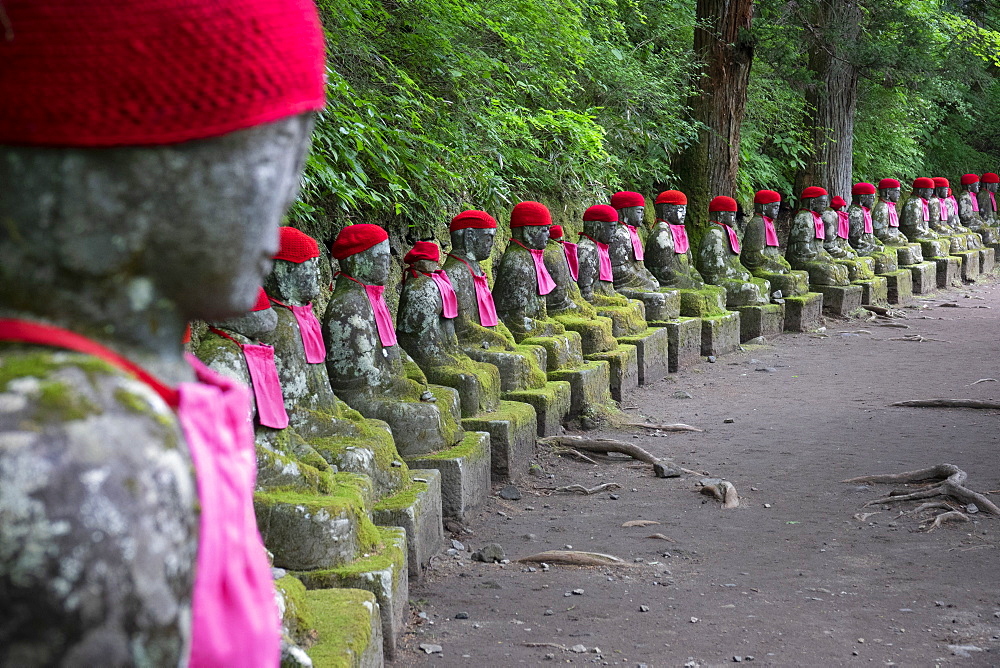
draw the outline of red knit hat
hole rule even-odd
[[[801,199],[807,199],[819,197],[828,195],[828,192],[824,188],[816,186],[809,186],[804,189],[801,194]]]
[[[452,219],[449,229],[453,231],[472,228],[477,229],[495,229],[497,226],[496,220],[486,212],[477,210],[468,210],[459,214]]]
[[[780,193],[772,190],[760,190],[754,195],[754,204],[768,204],[778,202],[782,200]]]
[[[607,205],[593,205],[586,210],[583,215],[583,221],[618,222],[619,218],[618,212],[614,207]]]
[[[658,195],[655,201],[656,204],[687,205],[688,201],[686,196],[683,192],[676,190],[667,190]]]
[[[976,174],[964,174],[960,180],[961,185],[968,185],[979,182],[979,176]]]
[[[271,308],[271,302],[263,288],[260,288],[258,294],[256,302],[252,308],[251,306],[250,312],[257,312]]]
[[[0,144],[93,147],[170,144],[221,135],[324,107],[324,38],[314,4],[309,0],[232,0],[218,1],[144,0],[140,3],[111,0],[68,2],[61,0],[5,0],[3,4],[8,36],[0,41],[0,101]]]
[[[847,205],[846,201],[840,196],[834,196],[830,203],[831,208],[835,210],[842,208]]]
[[[629,191],[621,191],[616,193],[611,197],[610,204],[615,209],[620,209],[632,207],[645,206],[645,198],[640,193]]]
[[[709,212],[718,212],[722,211],[727,212],[736,212],[738,208],[736,200],[727,196],[717,196],[711,200],[709,207]]]
[[[383,228],[373,224],[355,224],[343,228],[332,245],[331,250],[333,257],[339,260],[363,252],[384,241],[388,241],[388,234]]]
[[[428,261],[439,262],[440,258],[440,250],[436,243],[429,241],[417,241],[409,252],[404,257],[404,264],[411,265],[419,261]]]
[[[884,178],[879,181],[878,188],[883,189],[897,188],[901,187],[901,183],[897,179],[891,178]]]
[[[933,177],[934,187],[949,187],[950,184],[947,178],[941,177]]]
[[[912,185],[913,189],[934,188],[935,186],[934,180],[932,178],[924,177],[919,177],[914,180]]]
[[[521,202],[515,206],[511,213],[510,227],[515,228],[527,226],[536,226],[551,225],[551,215],[547,207],[539,202],[531,201]]]
[[[563,228],[559,225],[552,225],[549,231],[549,235],[551,239],[560,239],[564,236]]]
[[[277,260],[284,260],[296,263],[301,263],[320,256],[318,244],[315,239],[295,228],[286,226],[280,228],[280,250],[273,258]]]
[[[852,195],[870,195],[876,193],[876,188],[873,184],[865,182],[861,182],[855,184],[852,188]]]
[[[981,177],[981,181],[984,183],[1000,183],[1000,176],[995,173],[984,173]]]

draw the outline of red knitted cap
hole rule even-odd
[[[772,190],[760,190],[754,195],[754,204],[768,204],[781,201],[781,194]]]
[[[620,191],[611,196],[610,204],[613,208],[618,209],[641,206],[645,206],[645,198],[640,193],[629,191]]]
[[[834,196],[831,201],[830,206],[835,210],[842,208],[847,204],[843,198],[839,196]]]
[[[913,189],[932,188],[936,187],[932,178],[924,177],[917,177],[913,182]]]
[[[280,227],[280,250],[273,258],[277,260],[284,260],[296,263],[301,263],[313,258],[319,257],[320,253],[318,243],[310,236],[293,227]]]
[[[801,194],[801,199],[806,199],[819,197],[824,196],[829,194],[824,188],[816,186],[809,186],[804,189]]]
[[[331,247],[331,252],[334,258],[341,260],[352,255],[368,250],[377,244],[388,240],[388,234],[383,228],[373,224],[356,224],[345,227],[341,230]]]
[[[421,260],[439,262],[440,258],[440,250],[436,243],[429,241],[417,241],[409,252],[404,257],[404,264],[411,265]]]
[[[735,199],[727,196],[717,196],[711,200],[709,207],[709,212],[717,212],[721,211],[730,212],[736,212],[738,207]]]
[[[979,182],[979,176],[976,174],[966,174],[961,177],[960,181],[961,185],[968,185]]]
[[[551,225],[551,215],[547,207],[539,202],[531,201],[521,202],[515,206],[511,213],[511,218],[510,227],[515,228],[527,226],[534,226]]]
[[[145,0],[141,2],[40,0],[3,0],[8,37],[0,40],[0,118],[0,144],[93,147],[167,144],[212,137],[324,107],[324,39],[314,3],[308,0]]]
[[[933,177],[934,187],[949,187],[950,184],[947,178],[941,177]]]
[[[901,183],[897,179],[891,178],[884,178],[879,181],[878,188],[883,189],[897,188],[901,187]]]
[[[258,294],[256,302],[252,308],[251,306],[250,312],[257,312],[271,308],[271,302],[263,288],[260,288]]]
[[[562,226],[558,225],[552,225],[549,231],[549,235],[551,239],[561,239],[564,234]]]
[[[618,222],[619,218],[618,212],[614,207],[607,205],[593,205],[586,210],[583,215],[583,221]]]
[[[981,177],[981,181],[984,183],[1000,183],[1000,176],[995,173],[984,173]]]
[[[455,216],[452,220],[449,229],[453,231],[472,228],[477,229],[495,229],[497,226],[496,220],[485,211],[475,210],[467,210]]]
[[[676,190],[667,190],[659,194],[654,203],[659,204],[687,205],[688,201],[686,196],[683,192]]]
[[[876,193],[876,188],[873,184],[865,182],[857,183],[852,187],[852,195],[868,195]]]

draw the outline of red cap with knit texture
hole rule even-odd
[[[631,191],[622,191],[614,193],[610,201],[610,205],[616,209],[620,209],[632,207],[645,206],[645,199],[642,194]]]
[[[490,215],[484,211],[476,210],[468,210],[459,214],[452,219],[449,229],[453,231],[472,228],[477,229],[495,229],[497,226],[496,220]]]
[[[558,225],[552,225],[549,231],[549,235],[551,239],[555,239],[557,240],[562,238],[564,234],[562,226]]]
[[[1000,183],[1000,176],[995,173],[984,173],[981,177],[981,181],[984,183]]]
[[[340,260],[367,250],[380,243],[388,240],[388,234],[383,228],[373,224],[356,224],[345,227],[341,230],[331,247],[331,253],[335,259]]]
[[[688,201],[686,196],[683,192],[676,190],[667,190],[658,195],[655,201],[656,204],[687,205]]]
[[[256,302],[249,312],[257,312],[271,308],[271,302],[263,288],[260,288],[258,294]]]
[[[933,179],[928,177],[919,177],[914,180],[912,185],[913,189],[934,188],[935,184]]]
[[[273,259],[301,263],[313,258],[319,257],[320,253],[318,243],[310,236],[293,227],[280,227],[280,249]]]
[[[821,187],[815,186],[809,186],[804,189],[801,194],[801,199],[807,199],[819,197],[828,195],[827,190]]]
[[[876,188],[873,183],[861,182],[855,184],[852,188],[852,195],[868,195],[876,193]]]
[[[950,184],[947,178],[941,177],[933,177],[934,187],[949,187]]]
[[[968,185],[979,182],[979,176],[976,174],[963,174],[960,180],[961,185]]]
[[[879,181],[878,188],[880,189],[901,188],[901,183],[897,179],[891,178],[884,178]]]
[[[0,105],[0,144],[90,147],[162,145],[213,137],[323,108],[325,100],[324,71],[324,38],[314,3],[309,0],[229,0],[221,1],[144,0],[140,3],[109,0],[70,2],[63,0],[4,0],[2,9],[9,38],[0,40]]]
[[[738,208],[737,203],[735,199],[727,196],[717,196],[711,200],[709,207],[709,212],[736,212]]]
[[[754,195],[754,204],[768,204],[778,202],[782,200],[780,193],[772,190],[760,190]]]
[[[439,262],[440,258],[440,250],[437,244],[431,241],[417,241],[409,252],[405,255],[403,260],[405,264],[411,265],[419,261],[428,261]]]
[[[515,228],[529,226],[536,226],[551,225],[551,214],[546,206],[536,201],[524,201],[516,205],[511,213],[511,218],[510,227]]]
[[[614,222],[618,222],[619,218],[618,212],[614,207],[607,205],[593,205],[586,210],[583,215],[583,221]]]
[[[842,208],[847,204],[845,200],[840,196],[834,196],[830,203],[831,208],[835,210]]]

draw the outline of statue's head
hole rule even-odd
[[[264,335],[274,330],[277,325],[278,317],[272,306],[267,294],[262,287],[258,293],[257,301],[248,312],[240,316],[220,321],[212,321],[208,324],[232,331],[251,339],[259,339]]]
[[[494,218],[484,211],[469,210],[459,214],[453,219],[449,228],[453,252],[468,260],[480,261],[489,258],[494,244],[497,224]]]
[[[663,220],[674,225],[683,225],[686,217],[687,198],[684,193],[676,190],[669,190],[661,193],[657,196],[654,206],[657,219]]]
[[[404,257],[404,264],[418,272],[429,273],[436,271],[440,268],[440,250],[437,244],[432,241],[425,241],[417,241],[414,246]]]
[[[754,201],[754,207],[755,213],[771,219],[776,218],[780,209],[781,197],[780,193],[772,190],[760,190],[755,194]]]
[[[727,225],[731,226],[735,223],[738,207],[737,203],[735,199],[727,196],[717,196],[711,200],[709,207],[710,220]]]
[[[319,267],[320,255],[319,246],[315,239],[293,227],[281,227],[280,232],[280,249],[274,257],[274,267],[265,280],[265,290],[280,300],[304,304],[310,302],[320,294],[319,275]]]
[[[984,173],[981,178],[982,187],[991,192],[997,192],[1000,181],[1000,176],[995,173]]]
[[[935,193],[935,188],[934,179],[927,177],[919,177],[913,181],[913,195],[924,199],[928,199]]]
[[[620,223],[629,225],[637,226],[642,224],[644,217],[645,198],[640,193],[629,191],[621,191],[615,193],[611,198],[610,205],[618,211]]]
[[[830,208],[835,211],[841,211],[845,209],[847,205],[847,203],[840,195],[831,197]]]
[[[878,185],[878,190],[880,199],[890,202],[898,202],[901,196],[901,185],[899,181],[893,178],[882,178]]]
[[[178,320],[229,318],[251,308],[278,246],[278,223],[296,194],[312,125],[312,111],[324,106],[324,45],[314,6],[305,0],[280,0],[279,10],[252,2],[245,12],[233,12],[223,3],[158,3],[160,11],[116,10],[113,23],[96,24],[87,3],[62,5],[54,12],[48,2],[20,3],[7,9],[12,38],[0,41],[0,54],[7,76],[0,77],[0,100],[19,100],[0,111],[0,220],[0,303],[30,311],[72,295],[81,312],[109,312],[109,300],[117,300],[118,314],[146,312],[153,308],[175,312]]]
[[[980,189],[980,180],[978,175],[974,174],[966,174],[962,176],[960,181],[963,188],[970,193],[978,193]]]
[[[374,285],[386,285],[389,279],[391,263],[390,245],[386,231],[377,225],[369,224],[357,224],[343,228],[331,247],[332,256],[339,261],[342,272],[365,284]]]
[[[870,209],[874,204],[876,189],[875,185],[867,182],[855,183],[852,189],[852,199],[854,204]]]
[[[525,201],[516,205],[512,211],[510,224],[512,237],[525,245],[528,249],[544,249],[549,239],[549,228],[551,224],[551,215],[547,207],[539,202]]]
[[[816,186],[808,186],[801,192],[802,207],[817,213],[822,213],[828,206],[830,201],[828,193],[824,188]]]
[[[950,186],[948,179],[941,177],[933,177],[934,187],[934,193],[937,198],[945,198],[949,196]]]
[[[583,214],[584,228],[584,233],[600,243],[610,244],[619,221],[618,211],[609,205],[595,205],[588,208]]]

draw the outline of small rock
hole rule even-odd
[[[499,544],[495,543],[491,543],[478,550],[472,554],[472,560],[488,563],[502,562],[506,557],[503,547]]]
[[[462,551],[466,550],[464,544],[458,540],[452,539],[451,542],[452,547],[456,550]]]
[[[402,462],[398,460],[394,460],[391,462],[391,466],[395,468],[398,468],[402,466]]]
[[[639,607],[639,611],[642,612],[648,612],[650,608],[646,605],[640,605]]]
[[[506,500],[520,500],[522,496],[519,490],[513,485],[507,485],[498,492],[499,497]]]
[[[548,660],[554,660],[555,656],[554,653],[548,653],[546,654],[545,655],[545,659]]]
[[[555,614],[553,610],[552,609],[548,609],[544,611],[543,615],[546,616],[551,616]]]
[[[441,645],[427,643],[423,643],[418,646],[422,650],[427,654],[442,653],[443,649]]]
[[[595,647],[590,650],[592,652],[590,653],[601,654],[601,652],[600,648],[595,646]]]
[[[572,550],[573,548],[573,546],[568,544],[567,543],[564,547],[565,550]]]
[[[430,391],[425,390],[420,397],[420,401],[425,402],[432,403],[436,403],[437,399]]]
[[[979,508],[973,503],[969,503],[966,507],[966,511],[970,514],[975,514],[979,512]]]
[[[572,590],[572,594],[575,595],[582,595],[584,594],[584,590],[585,589],[580,588]]]
[[[761,367],[754,370],[758,372],[773,373],[777,371],[776,368],[772,367]]]
[[[418,618],[423,619],[428,619],[428,616],[426,612],[421,611],[417,614]]]
[[[852,651],[852,655],[855,656],[859,656],[859,652],[855,650],[856,651]]]
[[[609,499],[613,500],[617,500],[621,497],[619,495],[615,494],[610,494],[609,497]]]
[[[450,549],[446,550],[446,554],[449,556],[455,556],[459,554],[459,550],[458,550],[454,548],[448,548]]]
[[[532,533],[528,533],[522,537],[526,540],[531,541],[537,540],[537,535]]]
[[[689,392],[683,391],[678,390],[673,393],[673,398],[678,399],[692,399],[693,397]]]
[[[587,650],[586,646],[582,644],[578,644],[570,647],[570,651],[576,653],[585,653]]]
[[[281,568],[273,567],[271,569],[272,578],[276,580],[280,579],[286,575],[286,570]]]
[[[690,623],[695,624],[693,623],[697,623],[700,621],[699,618],[695,617],[691,617],[690,619]]]
[[[739,663],[743,662],[744,658],[741,656],[735,655],[731,658],[733,662]]]
[[[766,337],[760,336],[749,340],[750,341],[745,342],[746,345],[767,345]],[[777,297],[773,297],[776,299],[781,299],[780,291],[776,291]]]
[[[710,363],[715,363],[716,361],[716,356],[712,355],[709,355],[707,358],[707,362]]]
[[[734,423],[735,421],[735,420],[731,418],[726,418],[728,419],[724,419],[724,423],[729,424]]]
[[[863,638],[858,638],[857,642],[862,644],[865,643],[865,639]]]
[[[466,620],[470,618],[469,613],[467,612],[459,612],[455,614],[455,619]]]
[[[528,471],[529,475],[540,477],[544,476],[544,470],[537,464],[531,464]]]
[[[762,507],[766,508],[770,508],[772,507],[771,504],[766,503],[762,505],[764,506]]]

